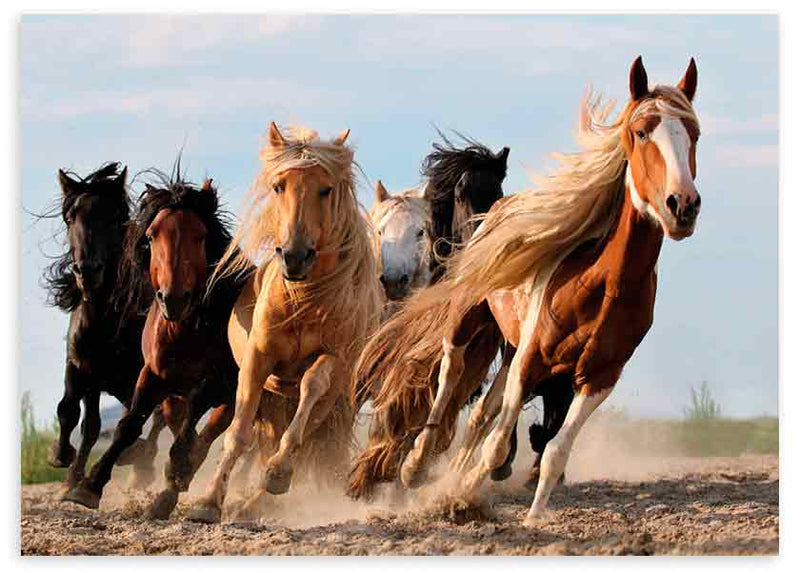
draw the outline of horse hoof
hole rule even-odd
[[[503,481],[509,478],[512,473],[512,469],[511,464],[503,464],[503,465],[491,471],[490,476],[493,481]]]
[[[293,471],[291,468],[287,470],[280,470],[272,468],[268,468],[265,474],[262,487],[268,492],[274,495],[280,495],[286,493],[290,487]]]
[[[189,521],[210,524],[215,524],[221,522],[221,509],[214,505],[210,504],[197,504],[189,511],[185,519]]]
[[[265,500],[265,493],[263,490],[259,490],[238,509],[232,516],[232,521],[241,522],[250,522],[257,521],[263,512],[262,511],[263,504]]]
[[[421,487],[426,480],[426,471],[418,465],[414,464],[404,463],[401,468],[400,475],[400,479],[404,486],[410,489],[415,489]]]
[[[58,442],[54,441],[52,444],[48,453],[47,460],[48,464],[56,468],[66,468],[70,466],[76,457],[76,450],[71,444],[67,444],[62,453],[61,448]]]
[[[128,487],[132,489],[145,490],[156,481],[156,472],[154,466],[136,467],[136,465],[128,483]]]
[[[101,495],[91,491],[88,487],[82,484],[80,484],[68,491],[62,498],[62,502],[70,502],[78,504],[90,509],[98,509],[101,497]]]
[[[167,520],[177,504],[179,496],[178,490],[169,488],[159,493],[157,497],[150,506],[147,513],[148,520]]]

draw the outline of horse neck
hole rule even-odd
[[[632,201],[630,187],[626,178],[624,193],[624,197],[619,214],[598,262],[607,268],[607,285],[617,292],[624,290],[628,287],[637,288],[645,278],[654,272],[664,237],[661,227],[647,215],[639,212],[634,206]]]

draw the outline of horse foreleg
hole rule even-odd
[[[47,461],[51,466],[59,468],[69,467],[75,459],[76,451],[70,442],[71,435],[79,421],[81,412],[80,403],[84,389],[78,388],[80,374],[72,363],[68,361],[65,369],[64,394],[57,407],[57,415],[59,422],[59,436],[52,444],[48,454]]]
[[[91,390],[86,393],[83,398],[84,410],[84,417],[81,426],[81,442],[75,459],[69,468],[65,484],[67,488],[72,488],[82,480],[84,476],[85,468],[90,453],[98,439],[101,427],[101,421],[99,409],[100,392],[97,390]]]
[[[266,346],[257,347],[254,342],[248,341],[248,346],[245,352],[239,373],[234,416],[224,440],[223,454],[206,492],[196,503],[187,516],[189,520],[215,524],[220,521],[224,502],[230,477],[237,460],[251,442],[253,435],[253,426],[263,390],[263,384],[274,369],[274,360],[271,353],[262,349]]]
[[[152,412],[154,408],[164,397],[159,379],[145,365],[139,376],[130,409],[119,422],[115,431],[112,443],[91,470],[90,475],[82,481],[65,495],[64,499],[95,509],[98,508],[103,489],[110,479],[112,470],[117,460],[125,449],[135,442],[140,435],[145,422]]]
[[[542,389],[543,412],[543,419],[541,424],[533,423],[529,428],[529,440],[535,456],[525,484],[526,488],[535,491],[539,479],[542,454],[548,442],[558,433],[564,422],[574,395],[571,376],[552,380],[547,387]],[[564,479],[563,473],[559,478],[558,483],[562,483]]]
[[[503,354],[503,362],[487,393],[482,396],[470,414],[462,444],[456,456],[451,463],[451,468],[458,473],[464,472],[471,460],[478,445],[484,440],[501,409],[506,382],[511,360],[514,354],[513,347],[508,345]]]
[[[524,522],[525,527],[534,525],[537,519],[543,516],[551,493],[559,477],[564,471],[570,452],[578,433],[592,412],[605,400],[614,386],[593,393],[589,385],[584,385],[572,401],[563,425],[554,438],[548,442],[543,453],[539,481],[533,503]]]
[[[299,404],[293,419],[281,438],[278,450],[267,460],[263,488],[270,493],[278,495],[288,491],[293,471],[292,459],[306,439],[327,417],[335,401],[335,397],[330,395],[334,372],[340,365],[339,360],[331,355],[321,355],[306,371],[301,379]]]
[[[401,481],[406,487],[413,488],[417,487],[424,482],[426,466],[436,440],[436,435],[445,412],[450,403],[454,391],[461,379],[464,369],[464,353],[469,341],[461,346],[455,346],[445,337],[442,342],[443,352],[439,374],[437,392],[425,426],[415,440],[413,448],[406,457],[402,465],[400,473]]]

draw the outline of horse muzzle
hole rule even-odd
[[[312,266],[316,259],[316,249],[303,247],[299,248],[286,249],[278,247],[275,253],[280,257],[282,264],[284,278],[289,281],[300,281],[305,280]]]

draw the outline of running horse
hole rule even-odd
[[[57,407],[59,434],[49,450],[48,463],[55,467],[68,467],[64,490],[65,494],[83,478],[88,457],[99,436],[101,425],[99,403],[102,392],[112,395],[126,407],[130,405],[136,374],[143,364],[138,348],[144,321],[144,316],[127,310],[122,302],[128,293],[129,285],[117,282],[118,269],[121,265],[125,230],[130,218],[130,206],[126,184],[127,167],[120,170],[119,163],[109,163],[84,177],[62,170],[58,171],[61,194],[60,215],[66,226],[68,249],[46,271],[44,277],[51,304],[70,314],[67,342],[64,393]],[[158,415],[147,441],[126,453],[127,463],[134,463],[134,484],[143,488],[154,480],[153,460],[156,454],[158,434],[164,426],[163,418]],[[81,443],[77,452],[70,442],[70,437],[80,418],[82,401],[84,408]]]
[[[503,464],[508,455],[510,438],[526,396],[554,378],[576,390],[561,428],[543,451],[538,487],[524,525],[532,526],[544,515],[550,494],[565,466],[575,438],[588,417],[609,396],[624,367],[652,324],[656,287],[656,265],[665,235],[677,241],[693,235],[701,201],[694,183],[699,122],[692,106],[697,84],[697,70],[693,58],[677,87],[657,85],[651,91],[641,56],[632,65],[629,77],[630,99],[614,122],[605,123],[612,108],[589,96],[582,107],[580,136],[581,152],[560,157],[560,165],[534,189],[504,199],[491,210],[466,248],[456,255],[441,283],[419,292],[373,337],[359,360],[356,375],[362,384],[383,383],[374,405],[378,415],[370,444],[355,466],[374,467],[410,435],[417,435],[413,448],[402,463],[401,479],[411,479],[430,462],[429,443],[450,430],[451,412],[460,408],[481,379],[482,369],[492,360],[498,348],[471,348],[472,341],[487,329],[497,329],[516,350],[483,399],[482,424],[470,424],[456,462],[463,473],[459,488],[464,498],[473,499],[489,473]],[[353,471],[361,481],[350,488],[365,492],[381,474]],[[480,460],[469,470],[469,460],[482,441]]]
[[[267,145],[261,151],[262,169],[251,191],[251,203],[233,241],[243,248],[238,253],[229,248],[217,276],[247,267],[252,259],[262,261],[256,273],[247,281],[230,317],[228,336],[239,370],[234,419],[225,437],[223,455],[206,493],[198,500],[187,518],[203,522],[219,522],[230,476],[237,459],[257,433],[266,468],[261,488],[244,508],[252,508],[268,492],[275,495],[287,492],[296,468],[313,477],[338,479],[345,476],[355,414],[350,399],[353,366],[368,337],[379,325],[382,301],[370,229],[356,199],[353,151],[345,144],[349,129],[332,140],[321,140],[314,131],[302,128],[282,134],[272,122]]]
[[[194,474],[204,460],[213,441],[226,430],[232,418],[238,370],[227,341],[227,322],[246,275],[229,275],[216,282],[206,295],[206,283],[215,266],[231,243],[227,214],[219,208],[218,192],[209,178],[200,189],[178,175],[173,181],[163,173],[152,171],[157,178],[157,187],[148,183],[140,198],[138,211],[127,233],[121,278],[132,285],[141,285],[129,294],[128,304],[138,308],[144,301],[147,318],[141,340],[144,364],[139,374],[130,409],[118,423],[111,445],[93,467],[89,476],[66,495],[65,500],[97,509],[105,486],[111,478],[112,469],[127,446],[136,441],[155,407],[162,402],[167,421],[175,436],[166,472],[167,486],[153,502],[148,511],[150,518],[167,519],[177,503],[180,492],[187,490]],[[202,416],[213,407],[209,420],[198,436],[195,427]]]
[[[413,188],[391,195],[379,179],[375,187],[375,202],[369,211],[368,215],[377,232],[378,240],[376,252],[380,262],[380,280],[386,296],[388,311],[396,307],[396,303],[408,297],[412,291],[427,286],[432,278],[429,263],[429,242],[427,229],[429,216],[428,203],[420,194],[419,189]]]

